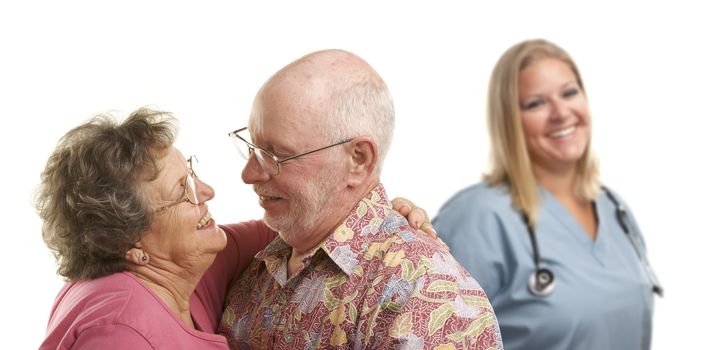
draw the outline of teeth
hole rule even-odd
[[[574,126],[568,128],[554,132],[550,133],[549,136],[554,138],[558,138],[566,136],[572,133],[577,128]]]
[[[260,199],[265,201],[266,200],[270,200],[277,199],[280,197],[276,197],[260,195],[259,196]]]
[[[210,221],[212,218],[210,212],[207,212],[203,218],[196,224],[196,228],[198,229],[202,229],[203,227],[207,226]]]

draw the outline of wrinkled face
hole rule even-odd
[[[259,195],[259,204],[265,209],[264,220],[269,227],[284,235],[295,232],[312,233],[320,221],[329,216],[330,208],[326,205],[326,201],[335,195],[333,179],[337,177],[332,165],[319,165],[317,170],[305,169],[295,172],[287,171],[286,176],[276,175],[272,177],[282,177],[274,181],[256,182],[250,180],[253,176],[247,176],[248,171],[244,171],[244,181],[253,184],[254,191]],[[246,169],[257,166],[251,162],[246,165]],[[297,176],[291,180],[290,176]]]
[[[187,201],[179,201],[186,195],[194,201],[191,187],[186,189],[190,172],[186,159],[176,148],[171,148],[158,162],[160,172],[158,177],[144,186],[150,192],[150,199],[156,209],[170,203],[178,203],[156,213],[155,218],[148,233],[144,235],[141,240],[143,247],[154,258],[160,257],[178,263],[195,261],[196,258],[213,256],[224,248],[227,242],[225,233],[217,226],[210,213],[206,202],[214,197],[214,189],[197,178],[190,177],[195,183],[195,192],[197,199],[197,205]]]
[[[278,174],[271,175],[263,170],[254,156],[249,159],[243,171],[242,176],[244,182],[252,185],[259,198],[259,203],[265,211],[264,220],[267,225],[278,232],[285,241],[292,245],[294,241],[301,241],[332,227],[334,203],[339,200],[338,195],[343,188],[340,165],[343,144],[282,163]],[[253,143],[282,159],[326,146],[329,142],[315,135],[313,125],[317,125],[319,112],[285,93],[266,93],[257,100],[250,120],[249,129]]]
[[[563,61],[553,58],[544,58],[523,69],[519,74],[518,89],[522,125],[531,160],[534,165],[549,169],[556,169],[575,165],[582,156],[589,144],[591,123],[586,96],[579,85],[577,78],[570,67]]]

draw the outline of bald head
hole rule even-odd
[[[377,167],[378,173],[390,145],[394,124],[394,112],[392,98],[383,80],[378,74],[366,61],[354,54],[343,50],[325,50],[308,54],[289,64],[272,76],[258,92],[251,115],[250,128],[263,133],[272,131],[262,129],[268,118],[282,117],[285,124],[296,130],[307,130],[310,137],[322,139],[329,143],[360,136],[370,136],[378,145],[379,161]]]
[[[289,64],[272,76],[261,89],[259,93],[271,91],[279,86],[285,87],[294,86],[299,87],[304,90],[311,88],[321,89],[329,99],[336,91],[344,91],[357,84],[361,83],[372,84],[378,86],[384,85],[381,78],[369,64],[355,54],[341,50],[325,50],[309,54]]]

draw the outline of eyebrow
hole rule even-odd
[[[298,151],[293,151],[286,145],[274,142],[265,142],[265,144],[260,144],[253,140],[251,140],[252,143],[261,148],[281,158],[277,153],[291,155]]]
[[[579,80],[574,78],[574,79],[567,82],[562,86],[567,87],[570,85],[580,85]]]

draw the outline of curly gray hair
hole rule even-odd
[[[61,138],[41,174],[41,182],[36,192],[35,207],[43,222],[42,231],[44,241],[53,252],[58,264],[58,274],[69,280],[92,279],[127,270],[129,266],[125,254],[151,225],[154,213],[147,195],[139,184],[155,179],[159,172],[156,160],[173,145],[177,132],[177,121],[171,114],[146,108],[142,108],[132,113],[124,122],[119,124],[109,115],[99,115],[71,130]]]

